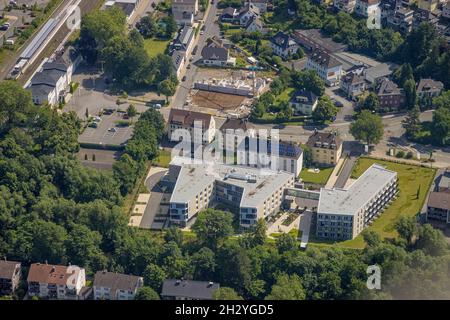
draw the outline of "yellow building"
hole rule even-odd
[[[428,11],[432,12],[436,10],[439,2],[439,0],[418,0],[418,7],[419,9]]]
[[[322,133],[315,131],[313,135],[310,136],[306,144],[312,151],[312,162],[319,165],[327,165],[331,166],[336,165],[340,158],[342,153],[342,141],[335,132],[328,132]]]

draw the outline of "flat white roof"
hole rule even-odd
[[[186,203],[194,198],[203,189],[216,181],[220,181],[243,188],[244,190],[240,205],[242,207],[249,207],[253,208],[261,205],[264,200],[275,192],[290,179],[295,177],[293,174],[283,171],[276,171],[243,166],[228,165],[210,162],[210,163],[190,161],[190,159],[174,158],[170,165],[179,165],[181,169],[171,197],[170,202],[181,203]]]
[[[373,164],[354,182],[346,189],[335,188],[331,189],[322,188],[320,192],[320,198],[317,211],[320,214],[332,214],[353,215],[355,214],[393,179],[397,177],[397,172],[389,170],[377,164]]]

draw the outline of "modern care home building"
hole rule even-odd
[[[333,240],[344,240],[353,239],[359,234],[377,218],[396,196],[398,192],[397,173],[387,169],[377,164],[373,164],[355,181],[350,186],[346,188],[321,189],[317,212],[316,237]]]
[[[266,219],[280,210],[284,197],[284,190],[294,186],[295,175],[287,172],[223,164],[215,162],[210,163],[184,158],[174,158],[171,163],[169,169],[170,174],[177,177],[170,201],[170,221],[172,225],[186,226],[191,219],[200,211],[212,206],[217,203],[221,203],[234,207],[239,210],[240,227],[244,229],[254,225],[258,219]]]

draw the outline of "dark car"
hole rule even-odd
[[[198,46],[199,45],[195,46],[192,52],[193,56],[194,55],[196,54],[198,49]]]
[[[182,79],[182,81],[185,81],[186,80],[186,76],[183,76]]]
[[[342,108],[344,106],[342,102],[338,101],[335,101],[334,104],[336,107]]]

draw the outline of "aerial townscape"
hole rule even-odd
[[[450,0],[0,0],[0,300],[398,300],[413,299],[450,300]]]

